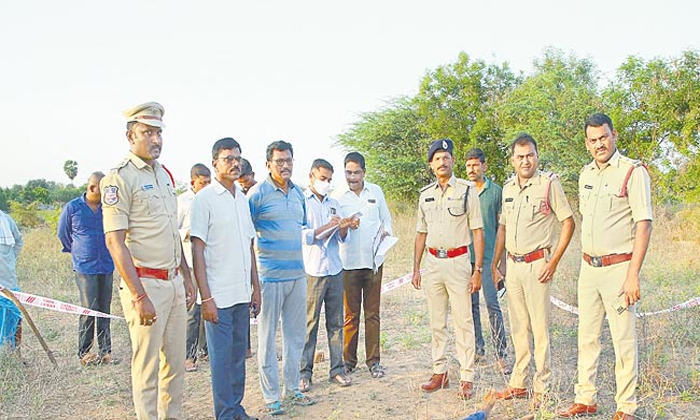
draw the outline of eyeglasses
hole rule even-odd
[[[227,162],[227,163],[231,163],[235,161],[240,163],[242,158],[243,157],[239,156],[227,155],[229,156],[219,157],[220,160],[223,160]]]
[[[292,166],[294,161],[293,158],[288,158],[284,159],[280,159],[272,160],[272,161],[275,165],[279,167],[283,167],[286,163],[287,166]]]

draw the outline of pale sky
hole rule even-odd
[[[699,3],[678,0],[656,1],[472,1],[279,1],[98,1],[6,0],[0,3],[0,186],[8,187],[38,178],[68,183],[62,168],[67,159],[77,160],[80,172],[74,183],[82,185],[93,170],[110,171],[128,152],[122,110],[147,101],[159,101],[165,108],[164,146],[160,161],[170,168],[179,182],[188,182],[193,163],[211,164],[211,147],[218,138],[230,136],[241,142],[244,156],[251,160],[259,180],[267,175],[264,156],[266,145],[279,138],[293,143],[295,151],[294,180],[306,187],[310,163],[317,157],[327,158],[336,168],[335,186],[343,184],[342,160],[344,152],[332,147],[335,138],[363,113],[377,109],[394,97],[414,94],[425,71],[454,62],[462,50],[472,58],[494,63],[509,62],[514,70],[531,71],[531,64],[549,45],[591,60],[610,77],[627,56],[670,57],[700,45]]]

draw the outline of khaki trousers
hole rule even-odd
[[[606,314],[615,353],[616,400],[617,410],[633,415],[637,407],[635,392],[638,375],[638,362],[636,324],[636,304],[619,315],[613,307],[613,302],[618,296],[625,280],[629,262],[622,263],[606,267],[592,267],[582,260],[578,286],[579,323],[578,330],[578,383],[575,388],[576,393],[575,402],[589,405],[596,403],[597,389],[595,384],[601,348],[600,335]]]
[[[468,292],[468,284],[471,273],[471,266],[469,253],[453,258],[439,259],[428,253],[426,257],[425,271],[423,286],[426,292],[430,319],[432,342],[433,374],[445,374],[448,369],[446,353],[446,348],[449,337],[447,326],[447,319],[448,301],[452,309],[452,318],[454,325],[456,342],[457,358],[460,364],[460,380],[474,382],[474,366],[475,346],[474,325],[471,312],[471,296]]]
[[[184,366],[186,350],[185,342],[187,314],[183,279],[179,275],[171,280],[161,280],[146,278],[140,278],[144,289],[156,309],[157,321],[151,326],[141,326],[137,311],[132,308],[131,297],[128,287],[123,283],[120,287],[120,298],[128,326],[132,347],[132,383],[134,404],[138,420],[182,419],[181,411],[184,382]]]
[[[546,262],[545,258],[529,263],[515,262],[507,258],[507,299],[511,332],[515,354],[515,362],[509,385],[516,388],[526,388],[526,383],[528,366],[533,356],[531,344],[534,340],[534,356],[536,372],[532,380],[533,391],[539,393],[546,392],[551,375],[550,362],[550,339],[549,335],[550,313],[550,297],[551,281],[543,284],[537,280],[538,274]]]

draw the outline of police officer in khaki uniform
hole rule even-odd
[[[195,294],[188,267],[182,255],[182,247],[178,230],[176,193],[171,175],[157,160],[161,152],[164,109],[159,103],[149,102],[126,111],[127,129],[126,136],[130,145],[130,152],[120,164],[101,180],[104,227],[107,246],[121,277],[120,296],[132,344],[132,377],[133,399],[138,419],[180,419],[184,381],[186,310],[193,303]]]
[[[534,339],[534,356],[536,372],[532,380],[534,395],[533,404],[535,409],[539,408],[551,377],[549,332],[551,281],[561,258],[571,239],[575,225],[572,211],[558,178],[554,174],[538,171],[538,151],[536,141],[529,134],[521,133],[511,144],[511,161],[516,173],[503,187],[503,203],[492,263],[493,281],[504,276],[499,268],[504,249],[508,252],[506,282],[508,286],[507,298],[511,331],[516,360],[508,386],[495,395],[499,399],[525,398],[529,395],[526,384],[528,366],[533,355],[529,343]],[[561,223],[561,233],[554,249],[554,233],[557,221]]]
[[[471,310],[471,293],[480,291],[484,245],[481,214],[478,192],[473,183],[453,176],[454,159],[452,153],[454,144],[448,138],[432,142],[428,154],[428,162],[438,181],[422,189],[419,199],[417,231],[415,242],[413,275],[412,282],[414,288],[419,289],[424,285],[427,295],[432,341],[433,374],[429,380],[421,385],[422,391],[432,392],[449,386],[446,348],[448,340],[447,321],[448,301],[452,308],[456,339],[457,355],[460,365],[460,382],[458,396],[463,399],[471,398],[473,392],[475,347],[474,326]],[[475,264],[473,272],[468,248],[471,242],[470,229],[474,239]],[[427,246],[425,281],[423,285],[420,270],[421,261]]]
[[[586,146],[594,160],[584,167],[579,178],[580,211],[582,215],[581,235],[583,256],[578,286],[579,321],[578,332],[578,379],[574,404],[558,414],[563,418],[597,413],[597,389],[595,384],[600,351],[600,334],[606,315],[615,349],[616,402],[618,406],[612,420],[632,420],[637,407],[635,393],[638,371],[636,324],[636,303],[640,297],[639,273],[647,250],[652,228],[652,211],[649,175],[641,163],[623,156],[616,148],[617,134],[609,117],[601,113],[591,115],[585,122]]]

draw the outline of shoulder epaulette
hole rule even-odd
[[[626,159],[625,162],[631,165],[628,170],[623,181],[621,189],[619,193],[618,192],[618,197],[623,198],[628,196],[627,185],[634,169],[641,167],[648,171],[647,165],[643,162],[639,160],[635,160],[621,156],[621,159],[624,158]]]
[[[436,184],[436,182],[434,182],[424,187],[420,190],[421,193],[430,188],[434,187]]]
[[[112,172],[116,172],[120,169],[126,166],[130,161],[129,157],[125,158],[115,167],[110,170]]]

